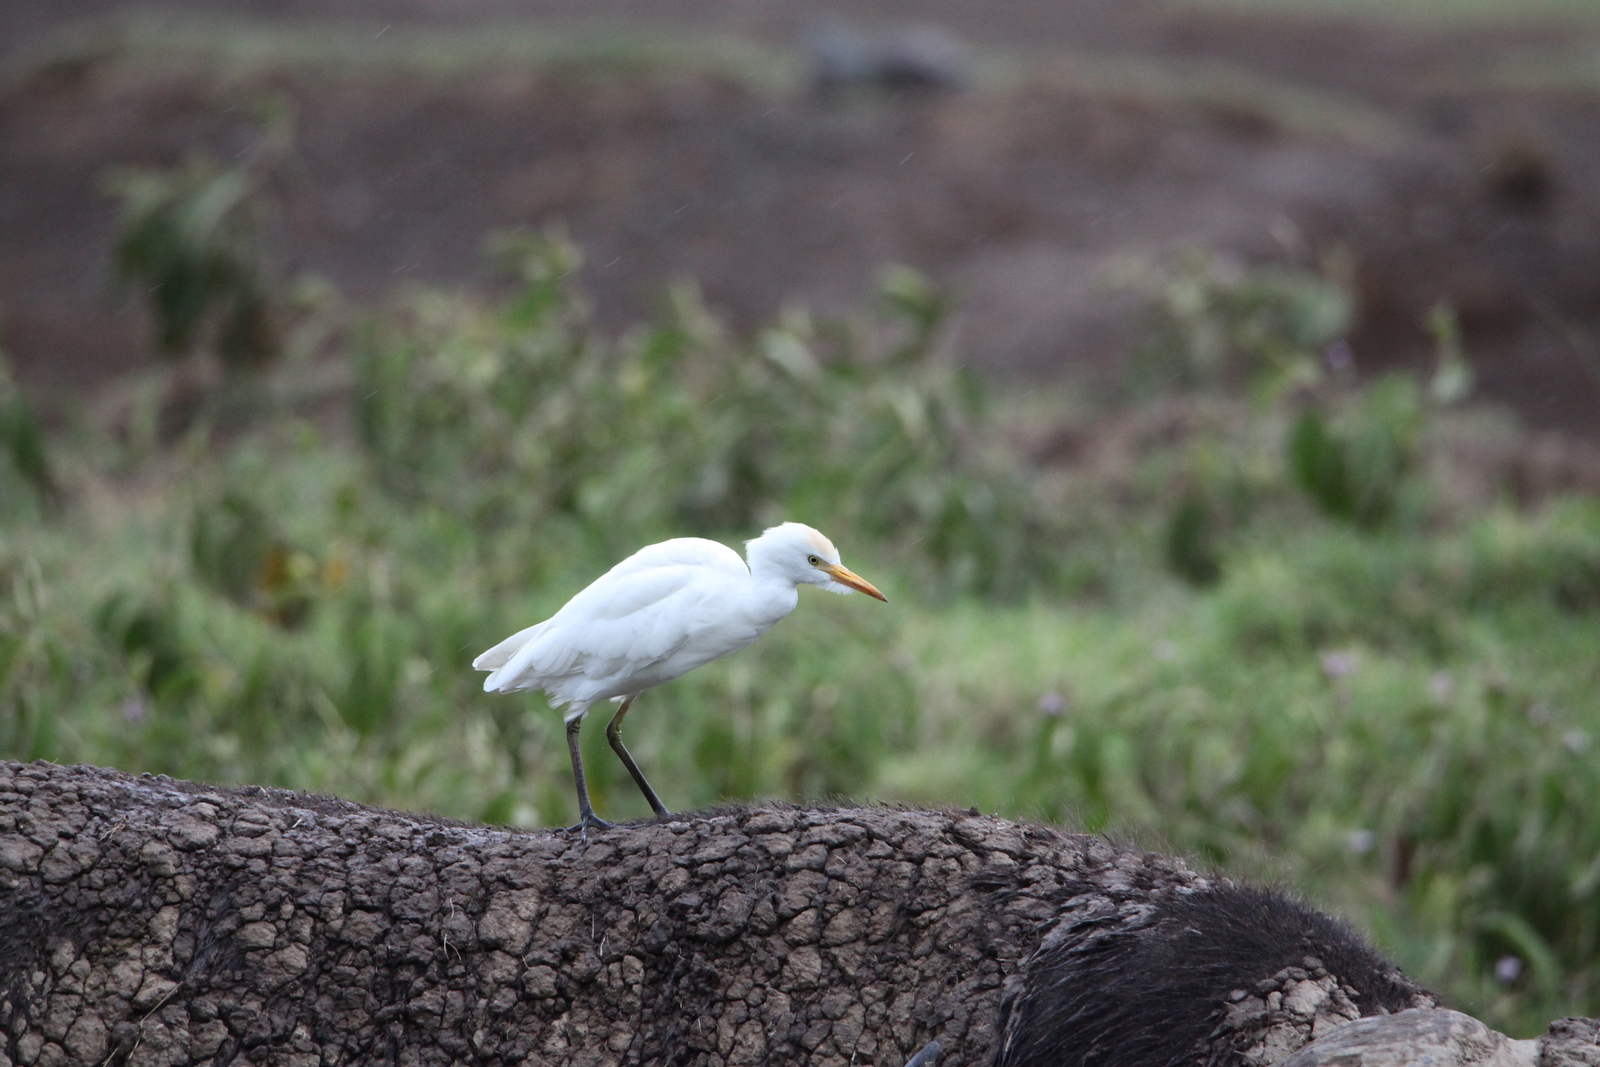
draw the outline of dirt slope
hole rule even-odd
[[[1600,287],[1600,139],[1593,136],[1600,96],[1576,86],[1509,89],[1469,78],[1510,48],[1557,48],[1548,33],[1424,32],[1187,14],[1087,1],[1052,5],[921,5],[985,47],[1010,49],[1015,75],[966,94],[897,97],[835,105],[688,70],[609,80],[497,68],[472,77],[423,78],[364,67],[245,76],[106,55],[28,69],[0,92],[0,295],[7,348],[26,379],[41,389],[82,387],[148,359],[138,321],[108,297],[105,264],[115,213],[97,184],[109,164],[174,162],[197,150],[230,159],[253,137],[240,105],[270,89],[297,108],[298,152],[276,179],[282,260],[365,298],[403,281],[486,282],[480,246],[490,230],[563,222],[588,252],[584,278],[612,325],[650,313],[670,280],[695,276],[712,302],[751,325],[794,298],[832,309],[859,301],[879,263],[910,262],[953,286],[963,299],[962,350],[998,373],[1116,375],[1129,344],[1128,295],[1108,287],[1110,268],[1130,255],[1158,260],[1199,244],[1253,260],[1310,260],[1340,244],[1354,251],[1365,305],[1356,358],[1367,366],[1421,359],[1427,345],[1417,320],[1438,299],[1458,307],[1485,386],[1542,425],[1589,431],[1600,423]],[[805,22],[793,4],[608,3],[589,11],[790,41]],[[392,22],[480,18],[489,6],[344,2],[344,13]],[[7,11],[15,41],[47,32],[46,18]],[[526,2],[494,13],[571,16],[572,5]],[[279,18],[303,15],[304,3],[253,4]]]

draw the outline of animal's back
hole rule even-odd
[[[1252,1042],[1268,1034],[1272,1017],[1263,1001],[1259,1013],[1240,1015],[1247,996],[1292,998],[1285,980],[1321,983],[1310,992],[1331,1006],[1342,1003],[1360,1016],[1435,1005],[1430,993],[1416,985],[1346,925],[1283,894],[1260,888],[1225,883],[1152,900],[1130,922],[1064,909],[1055,928],[1028,960],[1001,1009],[999,1067],[1070,1067],[1093,1064],[1135,1064],[1145,1067],[1262,1062]]]

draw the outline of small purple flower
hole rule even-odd
[[[1353,349],[1347,340],[1342,338],[1329,342],[1323,349],[1323,359],[1326,366],[1331,372],[1341,375],[1350,373],[1354,370],[1355,364]]]
[[[1494,977],[1500,984],[1508,986],[1516,982],[1523,972],[1524,964],[1519,957],[1512,955],[1506,955],[1497,960],[1494,966]]]
[[[130,697],[123,702],[120,709],[121,714],[125,722],[134,725],[142,723],[148,717],[148,708],[142,700],[136,697]]]
[[[1050,691],[1041,696],[1038,702],[1038,713],[1047,718],[1056,718],[1061,716],[1066,709],[1067,701],[1060,692]]]
[[[1351,831],[1347,838],[1347,844],[1350,851],[1357,855],[1364,855],[1372,851],[1376,842],[1375,834],[1370,830],[1362,828]]]
[[[1330,652],[1323,655],[1321,661],[1321,667],[1326,677],[1333,680],[1341,679],[1353,674],[1358,666],[1357,656],[1352,652]]]

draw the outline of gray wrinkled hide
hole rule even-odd
[[[1600,1020],[1572,1018],[1555,1020],[1544,1037],[1534,1040],[1513,1040],[1467,1015],[1447,1009],[1424,1009],[1362,1019],[1343,1025],[1282,1062],[1281,1067],[1600,1067]]]
[[[1065,899],[1107,908],[1134,885],[1152,896],[1207,883],[1180,863],[1084,837],[964,813],[750,807],[592,833],[586,848],[575,835],[470,826],[278,790],[218,788],[89,768],[0,762],[0,1067],[112,1062],[146,1065],[257,1063],[302,1067],[339,1063],[612,1065],[667,1062],[685,1067],[779,1064],[898,1067],[935,1037],[948,1065],[980,1065],[991,1057],[1003,983],[1031,952]]]
[[[1460,1012],[1438,1008],[1408,1010],[1389,1015],[1359,1019],[1339,1027],[1282,1062],[1281,1067],[1475,1067],[1539,1067],[1540,1041],[1515,1041]]]
[[[802,1064],[812,1067],[900,1067],[932,1038],[942,1043],[941,1067],[991,1063],[1003,988],[1027,982],[1026,962],[1067,915],[1099,915],[1098,934],[1138,921],[1144,905],[1193,897],[1211,882],[1177,862],[1087,837],[958,812],[745,807],[594,833],[586,847],[572,835],[471,826],[278,790],[220,788],[91,768],[0,762],[0,1066],[281,1064],[285,1066],[561,1063],[581,1067],[657,1063],[685,1067]],[[1423,1062],[1370,1058],[1378,1044],[1327,1045],[1336,1035],[1385,1034],[1337,1025],[1351,1006],[1333,975],[1290,967],[1218,1006],[1217,1062],[1270,1067],[1320,1037],[1294,1065]],[[1495,1052],[1498,1037],[1462,1015],[1432,1012],[1404,1047]],[[1594,1020],[1553,1023],[1540,1067],[1600,1067]]]
[[[1549,1030],[1542,1042],[1542,1056],[1539,1067],[1600,1067],[1600,1020],[1583,1018],[1564,1018],[1551,1023]]]

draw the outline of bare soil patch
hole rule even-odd
[[[1114,265],[1132,255],[1156,262],[1198,245],[1251,261],[1312,261],[1342,246],[1354,256],[1364,312],[1352,345],[1365,368],[1419,361],[1429,349],[1420,320],[1436,300],[1456,306],[1484,388],[1540,426],[1587,432],[1600,428],[1600,96],[1582,85],[1502,86],[1478,73],[1509,48],[1567,47],[1543,31],[1456,30],[1448,34],[1083,4],[999,6],[980,20],[962,4],[930,9],[977,43],[1026,55],[1025,74],[961,94],[893,96],[831,104],[693,70],[606,77],[500,68],[469,77],[425,78],[371,70],[291,70],[239,77],[193,65],[143,63],[112,53],[28,69],[0,94],[0,289],[5,345],[24,379],[40,390],[77,390],[150,359],[139,316],[110,298],[106,269],[115,209],[97,184],[108,165],[173,163],[196,151],[229,160],[255,137],[244,105],[266,91],[288,98],[297,113],[297,152],[275,178],[279,253],[287,269],[316,271],[362,299],[411,281],[489,285],[482,239],[496,229],[563,224],[587,252],[583,279],[612,327],[652,314],[672,280],[696,278],[710,302],[748,327],[795,300],[834,310],[858,303],[881,263],[908,262],[954,288],[961,300],[960,342],[967,357],[1003,376],[1117,378],[1132,342],[1131,295],[1109,284]],[[761,5],[738,17],[716,4],[649,5],[652,20],[790,40],[803,18],[789,5]],[[430,6],[383,8],[385,21],[437,19]],[[570,15],[560,4],[527,4],[536,15]],[[350,0],[348,14],[375,17],[377,8]],[[639,6],[615,2],[598,14],[626,15]]]

